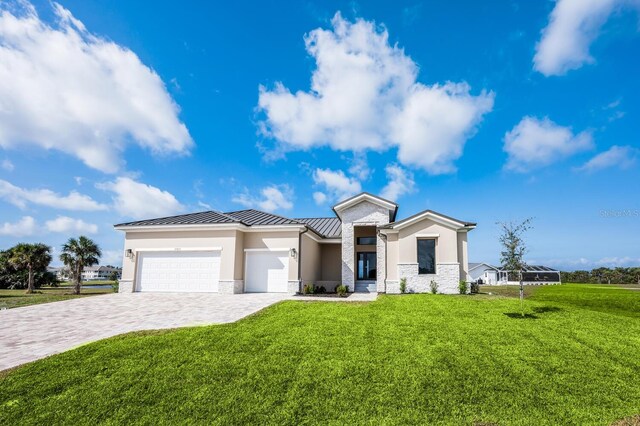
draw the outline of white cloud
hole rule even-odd
[[[122,263],[123,257],[123,251],[117,249],[115,250],[102,250],[101,263],[103,265],[122,266],[123,262]]]
[[[88,32],[84,26],[59,4],[53,3],[56,20],[55,24],[47,24],[39,18],[34,7],[25,1],[0,3],[0,147],[21,149],[28,144],[61,151],[78,158],[90,167],[106,172],[116,172],[122,165],[121,153],[129,142],[151,150],[154,154],[186,153],[193,144],[187,128],[178,118],[179,109],[168,93],[162,80],[153,70],[143,64],[134,52],[122,46]]]
[[[328,198],[339,201],[354,195],[362,191],[360,182],[355,178],[349,177],[341,170],[334,171],[329,169],[316,169],[313,174],[313,179],[316,184],[324,186],[329,196],[324,199]]]
[[[80,219],[76,219],[65,216],[59,216],[55,219],[46,221],[45,224],[46,229],[50,232],[61,233],[66,233],[95,234],[98,230],[98,226],[94,224],[88,223]]]
[[[272,212],[278,210],[290,210],[293,206],[292,200],[293,198],[293,190],[287,185],[271,185],[261,189],[258,197],[252,196],[245,188],[245,192],[237,195],[232,198],[233,202],[240,204],[248,208],[256,208],[268,212]]]
[[[79,211],[91,211],[106,210],[107,206],[94,200],[89,196],[72,191],[67,195],[61,195],[48,189],[26,189],[18,187],[5,180],[0,180],[0,198],[23,209],[30,203],[60,209]]]
[[[317,205],[321,205],[325,204],[327,200],[327,196],[325,193],[318,191],[313,193],[313,198],[315,202]]]
[[[346,21],[338,12],[332,20],[333,29],[326,30],[319,28],[310,32],[305,38],[307,52],[315,59],[317,67],[313,72],[310,91],[293,93],[281,83],[277,83],[272,91],[260,86],[258,108],[266,117],[261,124],[262,134],[277,141],[276,151],[303,150],[327,145],[335,150],[361,152],[367,150],[384,151],[398,147],[398,160],[404,164],[422,168],[432,173],[447,173],[455,170],[454,161],[460,157],[465,143],[483,117],[493,106],[494,94],[483,91],[477,96],[472,96],[466,83],[445,83],[430,86],[417,82],[418,67],[401,48],[389,44],[387,30],[361,18],[354,23]]]
[[[153,186],[136,181],[128,177],[118,177],[115,181],[103,183],[95,185],[100,189],[112,192],[113,208],[121,215],[137,219],[168,216],[176,214],[184,211],[185,207],[170,193]]]
[[[534,57],[534,68],[546,76],[566,74],[570,70],[578,69],[585,64],[589,64],[595,61],[589,51],[590,44],[598,37],[601,28],[614,11],[625,6],[640,6],[640,1],[636,0],[558,0],[550,16],[548,25],[542,32],[541,40],[536,44],[536,53]]]
[[[353,159],[349,168],[349,173],[357,178],[361,181],[366,181],[371,174],[371,170],[369,167],[367,160],[366,155],[362,154],[356,154]]]
[[[2,169],[3,169],[10,172],[14,170],[15,168],[14,164],[9,160],[8,159],[4,159],[1,164]]]
[[[36,222],[34,218],[30,216],[25,216],[17,222],[13,223],[8,222],[4,222],[0,227],[0,235],[7,236],[17,237],[30,236],[35,234],[37,230],[37,226]]]
[[[613,146],[608,150],[600,153],[596,155],[576,170],[588,172],[593,172],[608,168],[615,167],[622,169],[627,169],[632,167],[636,162],[638,154],[638,149],[628,146]]]
[[[592,149],[594,145],[591,134],[587,131],[574,135],[570,128],[559,126],[547,118],[542,119],[526,116],[511,131],[506,133],[504,140],[504,150],[508,155],[506,169],[521,172],[525,172],[548,165],[579,152]]]
[[[414,192],[415,184],[413,174],[409,171],[395,164],[390,164],[385,169],[388,181],[387,185],[381,190],[381,196],[392,201],[397,201],[402,195]]]

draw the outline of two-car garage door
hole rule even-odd
[[[218,292],[220,273],[220,251],[203,251],[199,252],[177,251],[175,252],[138,252],[137,290],[143,292]]]

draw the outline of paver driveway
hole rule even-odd
[[[227,295],[209,294],[130,293],[126,294],[110,294],[17,308],[0,311],[0,371],[9,368],[67,350],[82,344],[128,332],[153,329],[162,329],[196,325],[233,322],[288,297],[288,295],[271,293]]]

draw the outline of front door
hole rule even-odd
[[[376,280],[376,252],[357,252],[357,280]]]

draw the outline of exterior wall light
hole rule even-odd
[[[133,251],[131,250],[133,249],[127,249],[125,252],[125,256],[130,259],[133,259],[134,255]]]
[[[295,259],[297,256],[297,250],[295,248],[291,248],[290,251],[290,256]]]

